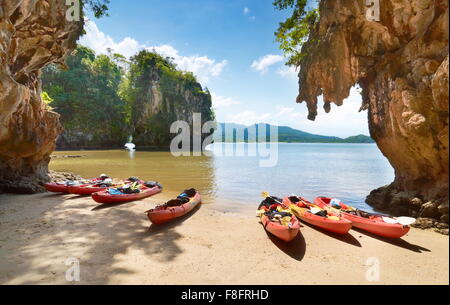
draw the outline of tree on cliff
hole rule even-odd
[[[42,77],[43,88],[53,100],[51,105],[61,116],[61,122],[65,129],[64,137],[68,142],[71,137],[81,138],[77,135],[89,136],[90,145],[113,145],[118,141],[125,140],[125,116],[126,108],[125,102],[118,96],[118,88],[122,80],[123,70],[115,63],[113,59],[105,55],[97,55],[90,49],[79,45],[74,55],[67,59],[68,70],[63,70],[52,64],[45,69]],[[70,143],[70,146],[87,145],[82,141],[78,143]]]
[[[275,0],[274,5],[278,10],[292,9],[292,16],[283,22],[280,23],[278,29],[275,33],[276,39],[280,44],[280,48],[288,59],[287,65],[298,66],[301,58],[307,55],[302,52],[302,46],[304,42],[306,42],[313,27],[317,24],[319,17],[319,12],[314,1],[308,0]]]
[[[92,12],[96,18],[100,18],[104,16],[108,16],[108,12],[109,8],[108,5],[110,2],[110,0],[82,0],[83,6],[85,10],[92,11]]]

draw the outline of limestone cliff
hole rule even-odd
[[[175,65],[167,59],[155,54],[144,51],[134,57],[131,70],[130,81],[133,87],[137,88],[131,103],[131,120],[130,127],[135,143],[139,146],[160,146],[169,147],[172,138],[176,135],[170,133],[170,125],[176,121],[183,121],[188,123],[191,128],[191,135],[193,124],[193,113],[200,113],[202,123],[214,120],[212,109],[211,95],[207,89],[203,90],[201,85],[191,73],[177,70]],[[203,134],[202,138],[208,135]]]
[[[201,85],[197,83],[192,87],[182,83],[178,84],[172,92],[164,92],[157,75],[155,79],[149,79],[149,84],[147,98],[134,112],[133,133],[134,143],[141,146],[160,146],[169,147],[171,139],[176,135],[170,133],[170,125],[176,121],[183,121],[188,123],[191,128],[191,135],[193,124],[193,113],[201,113],[202,124],[213,119],[211,110],[212,104],[211,99],[211,95],[202,91]],[[204,133],[201,138],[204,139],[206,135]]]
[[[47,173],[48,169],[49,156],[55,147],[55,141],[61,130],[57,114],[47,110],[40,96],[41,90],[40,77],[41,69],[46,65],[53,62],[61,62],[68,53],[76,46],[75,42],[81,32],[82,24],[78,22],[68,22],[65,17],[66,10],[65,1],[49,0],[0,0],[0,157],[0,191],[31,192],[40,191],[42,182],[48,179]]]
[[[350,88],[357,84],[361,87],[363,100],[362,109],[368,111],[370,133],[380,149],[395,169],[396,177],[392,185],[373,191],[366,201],[378,209],[387,210],[395,214],[406,214],[433,219],[433,223],[442,223],[437,227],[448,228],[448,190],[449,186],[448,131],[448,64],[449,60],[448,41],[448,0],[380,0],[380,21],[369,21],[366,17],[365,1],[345,0],[321,0],[320,5],[320,20],[313,30],[302,51],[306,56],[301,60],[299,78],[300,89],[297,102],[307,102],[310,120],[317,116],[317,97],[324,94],[325,111],[330,112],[330,103],[341,105],[349,93]]]

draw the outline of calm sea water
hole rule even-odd
[[[75,172],[85,177],[93,177],[103,173],[119,178],[135,176],[148,180],[157,180],[165,186],[164,192],[174,196],[187,187],[194,187],[200,190],[206,203],[220,210],[233,211],[252,209],[261,201],[261,192],[266,191],[280,197],[292,194],[301,195],[311,200],[318,196],[328,196],[338,198],[356,207],[371,210],[363,201],[370,191],[393,181],[395,172],[375,144],[283,144],[278,145],[278,161],[275,167],[260,167],[260,158],[245,156],[221,156],[220,151],[246,148],[248,144],[215,144],[208,148],[214,152],[213,156],[189,157],[174,157],[168,152],[131,152],[119,150],[107,151],[84,151],[58,152],[54,155],[82,155],[82,158],[54,158],[49,167],[54,170]]]

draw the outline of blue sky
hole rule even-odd
[[[81,43],[90,47],[100,53],[106,52],[106,48],[111,48],[116,52],[129,56],[144,48],[153,49],[160,53],[173,57],[181,69],[195,72],[203,86],[207,86],[213,94],[213,103],[218,120],[247,124],[262,122],[284,125],[314,133],[344,137],[357,134],[368,134],[367,121],[367,113],[358,113],[361,98],[355,89],[343,107],[333,107],[331,114],[326,114],[321,109],[315,122],[307,121],[306,104],[295,104],[295,99],[298,92],[298,81],[295,71],[283,65],[285,61],[274,38],[274,34],[279,22],[288,17],[289,11],[276,11],[271,0],[111,0],[110,16],[100,19],[92,19],[87,25],[87,35],[82,38]]]

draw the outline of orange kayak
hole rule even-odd
[[[153,224],[158,225],[168,222],[174,219],[178,218],[187,214],[200,204],[201,204],[201,195],[197,192],[191,197],[189,197],[189,201],[183,204],[176,206],[169,206],[165,205],[159,206],[154,209],[147,211],[148,218]],[[175,199],[168,202],[171,202],[177,204],[181,203],[180,199]]]
[[[298,234],[300,230],[300,223],[297,218],[293,215],[291,218],[291,222],[289,226],[285,226],[277,222],[271,221],[267,215],[261,215],[261,221],[266,231],[270,233],[280,239],[286,242],[290,242],[295,239]]]
[[[328,216],[323,216],[316,215],[310,212],[309,208],[313,205],[303,198],[298,198],[302,204],[298,203],[293,203],[290,198],[291,197],[287,197],[282,200],[284,205],[291,208],[292,213],[296,216],[301,220],[312,225],[323,229],[330,232],[343,235],[348,233],[352,226],[352,222],[337,214],[328,213]],[[329,216],[333,216],[330,218]]]
[[[353,226],[377,235],[390,238],[400,238],[407,234],[410,230],[410,227],[399,224],[393,224],[384,222],[383,217],[374,215],[367,218],[352,214],[347,212],[341,211],[341,214],[347,219],[352,222]],[[317,197],[314,202],[318,206],[323,208],[326,207],[331,207],[331,198],[321,197]],[[349,209],[349,206],[345,205],[344,203],[340,203],[341,209]]]
[[[112,195],[106,190],[98,192],[92,194],[92,198],[98,203],[107,204],[122,203],[134,201],[143,199],[154,195],[162,191],[162,187],[158,185],[153,187],[148,187],[144,186],[141,188],[139,193],[128,194],[124,194]]]

